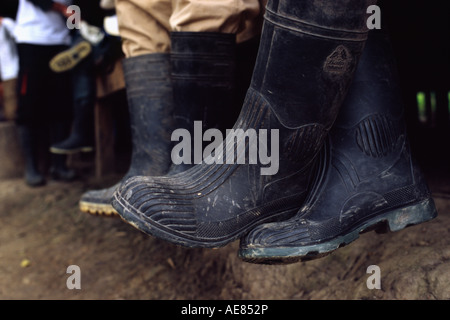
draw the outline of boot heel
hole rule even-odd
[[[431,220],[437,216],[437,213],[434,202],[431,197],[419,203],[392,211],[387,217],[388,224],[391,231],[398,231],[403,229],[409,226],[419,224]]]

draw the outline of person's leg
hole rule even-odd
[[[394,56],[386,36],[382,31],[371,31],[349,93],[330,134],[329,142],[324,150],[321,165],[318,172],[316,182],[310,192],[310,197],[301,210],[292,218],[286,221],[258,226],[241,240],[240,257],[248,262],[273,264],[293,262],[321,257],[355,240],[361,232],[375,228],[387,228],[394,231],[432,219],[437,213],[429,190],[419,169],[412,159],[404,121],[404,110],[394,62]]]
[[[116,10],[118,18],[119,30],[123,43],[122,48],[124,53],[127,58],[135,57],[141,55],[157,53],[170,53],[170,28],[169,21],[172,10],[171,0],[153,0],[149,1],[143,0],[116,0]]]
[[[170,34],[168,22],[171,11],[171,0],[117,0],[116,5],[116,11],[118,16],[119,28],[123,42],[122,46],[125,57],[123,64],[130,120],[132,151],[130,165],[127,172],[122,179],[123,181],[132,176],[141,174],[152,175],[162,175],[168,172],[170,161],[170,135],[174,128],[172,116],[173,102],[170,59]],[[82,212],[101,215],[112,215],[116,214],[110,203],[114,192],[119,185],[120,181],[109,188],[89,191],[82,195],[79,205]]]
[[[57,73],[48,68],[48,62],[53,57],[59,53],[67,50],[67,46],[45,46],[45,57],[43,60],[47,62],[47,71],[45,75],[46,82],[44,94],[46,98],[46,103],[48,110],[45,116],[48,129],[48,142],[47,151],[52,145],[60,143],[68,138],[70,133],[73,116],[73,91],[71,73],[65,72]],[[75,178],[75,171],[68,168],[66,164],[67,158],[66,154],[58,154],[50,153],[50,175],[54,180],[70,181]]]
[[[234,127],[235,132],[227,135],[223,151],[205,159],[213,164],[202,163],[171,178],[140,176],[127,180],[114,195],[113,206],[124,220],[146,233],[180,245],[192,247],[219,247],[237,239],[261,223],[290,217],[297,212],[305,198],[317,156],[336,117],[350,84],[367,36],[367,7],[377,1],[346,0],[332,1],[273,0],[268,3],[258,56],[251,84],[240,115]],[[245,155],[246,148],[254,156],[259,157],[259,164],[237,163],[236,158]],[[264,145],[263,140],[271,142],[271,161],[267,167],[267,149],[260,150]],[[240,130],[248,135],[255,134],[259,144],[246,142],[245,134],[236,133]]]
[[[96,98],[96,70],[94,60],[94,52],[92,52],[75,66],[70,73],[72,80],[72,92],[73,102],[72,106],[73,120],[70,135],[64,140],[52,145],[50,151],[55,154],[70,154],[80,152],[91,152],[94,148],[94,109]],[[75,43],[78,40],[74,39]],[[80,35],[75,37],[81,37]]]
[[[18,44],[19,66],[17,93],[18,103],[16,117],[15,119],[18,129],[19,138],[25,161],[25,182],[31,186],[39,186],[45,184],[45,180],[44,176],[39,170],[39,151],[40,139],[42,132],[42,124],[44,120],[43,112],[42,108],[46,108],[43,102],[42,94],[44,91],[44,81],[42,81],[41,63],[41,54],[38,46],[23,44]]]

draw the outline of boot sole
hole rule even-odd
[[[118,215],[117,211],[109,204],[100,204],[81,201],[79,203],[79,207],[82,212],[87,213],[98,216],[117,217]]]
[[[56,154],[73,154],[81,152],[85,152],[86,153],[91,152],[95,149],[93,147],[87,146],[83,146],[85,147],[81,147],[73,149],[63,149],[52,147],[50,148],[50,152]]]
[[[87,41],[83,41],[76,45],[72,48],[62,52],[58,54],[50,60],[49,64],[51,69],[55,72],[64,72],[69,70],[73,68],[82,60],[90,54],[92,50],[91,45]]]
[[[28,186],[31,187],[38,187],[46,185],[46,180],[44,179],[37,181],[31,181],[27,180],[25,181]]]
[[[388,230],[393,232],[434,219],[438,215],[435,206],[433,199],[429,198],[416,204],[397,209],[375,216],[367,221],[361,223],[346,234],[338,236],[330,240],[311,245],[291,247],[263,248],[241,248],[238,254],[241,259],[246,262],[261,264],[286,264],[311,260],[323,257],[330,254],[334,251],[349,244],[359,238],[359,234],[373,230],[384,233]]]

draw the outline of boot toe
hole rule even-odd
[[[38,174],[26,174],[25,178],[26,184],[32,187],[42,186],[46,183],[45,179],[42,175]]]
[[[83,194],[79,202],[80,210],[83,212],[97,215],[110,216],[117,216],[117,211],[112,207],[111,202],[114,192],[118,188],[119,184],[113,186],[108,188],[97,190],[92,190],[87,192]]]
[[[169,241],[175,238],[180,239],[195,233],[197,224],[196,218],[194,212],[194,208],[190,203],[188,199],[184,198],[182,194],[175,194],[173,189],[183,190],[183,186],[171,184],[163,177],[156,177],[136,176],[126,180],[114,194],[112,205],[123,219],[135,226],[142,231],[148,234],[165,238]]]
[[[249,233],[241,239],[238,255],[243,261],[259,264],[285,264],[297,262],[303,260],[309,260],[311,256],[310,244],[312,243],[311,237],[311,232],[308,221],[294,217],[287,221],[263,224],[255,228]]]
[[[296,221],[296,219],[291,219],[286,221],[263,224],[255,228],[244,237],[241,240],[241,247],[257,247],[266,248],[270,247],[272,248],[292,246],[297,246],[311,239],[307,221],[303,220]]]

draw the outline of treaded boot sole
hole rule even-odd
[[[55,72],[64,72],[69,70],[73,68],[83,59],[89,55],[92,50],[91,45],[86,41],[82,41],[73,47],[58,54],[50,60],[49,65],[51,69]]]
[[[109,204],[103,204],[93,203],[82,201],[79,202],[79,207],[82,212],[88,213],[93,215],[102,216],[113,217],[117,217],[118,215],[117,211]]]
[[[177,245],[193,248],[220,248],[238,239],[244,235],[257,225],[269,222],[274,222],[287,219],[293,216],[298,210],[298,208],[291,208],[277,212],[270,216],[253,222],[231,234],[219,238],[197,239],[193,237],[192,238],[182,234],[178,234],[172,230],[166,228],[160,224],[154,225],[149,220],[145,221],[139,218],[139,215],[132,212],[128,208],[129,204],[116,193],[113,197],[113,207],[117,207],[121,208],[119,216],[126,222],[149,235],[162,239]]]
[[[258,264],[286,264],[311,260],[323,257],[330,254],[334,251],[349,244],[359,238],[359,234],[373,230],[380,230],[385,232],[385,230],[396,231],[431,220],[437,216],[437,212],[432,197],[418,203],[377,215],[361,223],[344,234],[328,240],[315,244],[303,246],[282,247],[272,248],[240,248],[238,255],[243,261]]]

